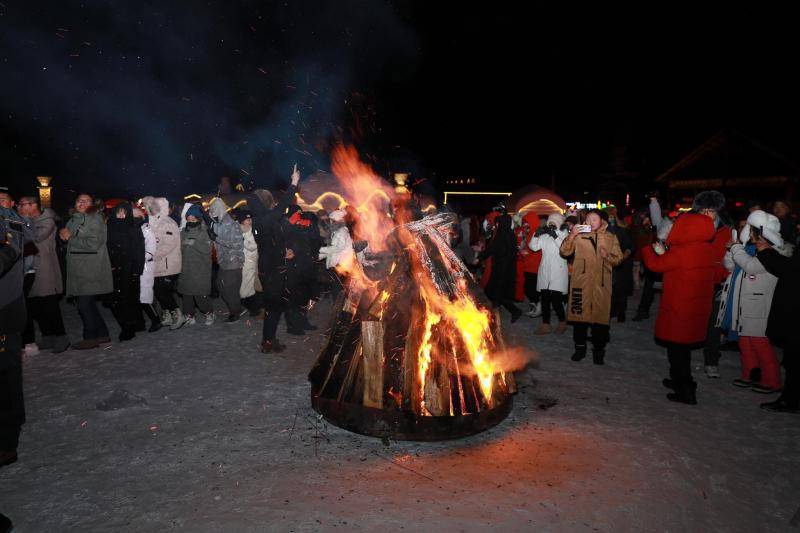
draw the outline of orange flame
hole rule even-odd
[[[393,188],[376,174],[369,166],[361,161],[355,147],[339,145],[334,148],[332,155],[332,169],[334,174],[343,186],[345,193],[345,197],[350,205],[358,206],[357,211],[359,217],[356,233],[354,240],[364,239],[368,241],[370,250],[374,252],[386,250],[386,239],[394,227],[393,222],[387,215],[391,201],[395,196]]]
[[[490,310],[481,307],[470,293],[463,278],[456,278],[457,295],[442,294],[423,266],[423,259],[427,254],[422,243],[406,232],[407,239],[399,237],[409,254],[412,273],[419,286],[419,291],[424,307],[424,323],[417,358],[414,388],[419,394],[419,413],[431,415],[425,405],[425,394],[428,375],[434,363],[451,368],[455,366],[460,375],[475,376],[486,403],[491,406],[496,374],[503,385],[503,369],[493,360],[492,351],[495,346],[491,328],[493,318]],[[332,171],[342,185],[349,205],[358,206],[356,227],[353,231],[353,240],[367,240],[371,252],[386,251],[388,238],[397,223],[402,224],[410,214],[403,211],[402,198],[366,164],[361,161],[354,147],[337,146],[332,153]],[[384,289],[378,296],[378,284],[367,277],[357,256],[352,254],[336,268],[361,290],[373,289],[380,300],[382,317],[384,304],[390,296]],[[444,264],[454,274],[459,271],[456,260],[443,256]],[[459,369],[457,353],[466,353],[469,364]],[[387,214],[391,203],[399,199],[396,206],[394,222]],[[396,269],[393,263],[391,273]]]

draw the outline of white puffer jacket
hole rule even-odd
[[[181,260],[180,231],[178,225],[169,215],[169,204],[165,198],[146,197],[142,200],[149,214],[149,223],[156,238],[157,247],[154,258],[155,268],[155,278],[179,274],[181,270]]]
[[[726,254],[723,261],[726,268],[732,272],[738,264],[740,270],[735,279],[730,274],[723,287],[720,309],[717,318],[716,326],[721,326],[728,307],[729,295],[733,290],[733,296],[730,300],[732,319],[731,328],[741,336],[765,337],[768,318],[777,278],[766,271],[757,257],[751,256],[746,252],[745,247],[750,238],[751,228],[758,227],[765,238],[770,241],[777,252],[787,257],[792,257],[793,248],[790,244],[784,243],[780,235],[780,221],[774,216],[759,210],[751,213],[748,217],[747,224],[739,237],[742,244],[734,244]]]
[[[555,291],[566,294],[568,290],[568,263],[560,254],[560,247],[567,235],[567,230],[556,230],[556,239],[547,234],[532,237],[529,243],[530,251],[542,251],[542,258],[539,267],[537,278],[537,291],[546,290]]]
[[[240,298],[246,298],[255,295],[255,281],[258,269],[258,250],[252,229],[248,231],[242,231],[244,246],[244,262],[242,272],[242,284],[240,290]]]
[[[145,248],[145,259],[144,268],[140,280],[140,302],[146,304],[153,304],[153,289],[155,274],[155,264],[154,259],[157,247],[156,237],[149,224],[145,223],[141,228],[144,236]]]

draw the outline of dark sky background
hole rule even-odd
[[[799,103],[796,69],[799,49],[789,13],[732,10],[701,14],[672,7],[661,12],[588,12],[576,5],[562,13],[512,3],[359,0],[259,2],[253,1],[1,1],[0,6],[0,182],[19,192],[32,191],[34,175],[54,175],[56,186],[110,194],[181,194],[212,190],[221,175],[231,175],[251,186],[283,187],[295,161],[305,174],[329,167],[328,155],[333,141],[352,141],[380,172],[407,171],[433,185],[450,176],[477,176],[487,189],[549,181],[555,173],[559,189],[583,186],[609,169],[612,148],[621,142],[629,147],[629,164],[648,181],[723,126],[739,128],[797,161]]]

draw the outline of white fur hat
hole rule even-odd
[[[547,224],[554,224],[556,228],[560,228],[564,224],[565,218],[562,214],[558,213],[553,213],[548,216],[547,220]]]
[[[338,209],[333,211],[329,214],[330,221],[331,220],[335,222],[341,222],[345,220],[346,215],[346,211],[342,209]]]
[[[752,227],[756,227],[760,229],[763,237],[774,247],[781,247],[784,243],[780,233],[780,220],[775,216],[760,210],[751,212],[747,219],[747,223],[741,232],[740,239],[743,244],[749,242]]]

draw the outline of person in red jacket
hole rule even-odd
[[[521,296],[527,297],[531,305],[531,309],[526,314],[534,319],[541,315],[540,294],[537,290],[537,278],[542,256],[541,251],[531,251],[528,246],[540,223],[539,215],[533,212],[528,212],[522,219],[522,223],[517,232],[519,249],[518,262],[518,269],[522,276],[518,276],[517,293],[518,300],[522,300]],[[523,278],[520,284],[519,277]]]
[[[696,386],[691,373],[691,349],[702,347],[706,339],[707,325],[711,311],[714,290],[716,259],[717,255],[713,242],[715,234],[714,224],[710,217],[697,213],[686,213],[677,218],[666,243],[666,249],[658,243],[643,249],[642,256],[648,269],[654,272],[663,273],[663,291],[655,328],[656,343],[666,347],[670,366],[670,378],[664,380],[664,385],[675,390],[666,396],[669,400],[694,405],[696,401]]]

